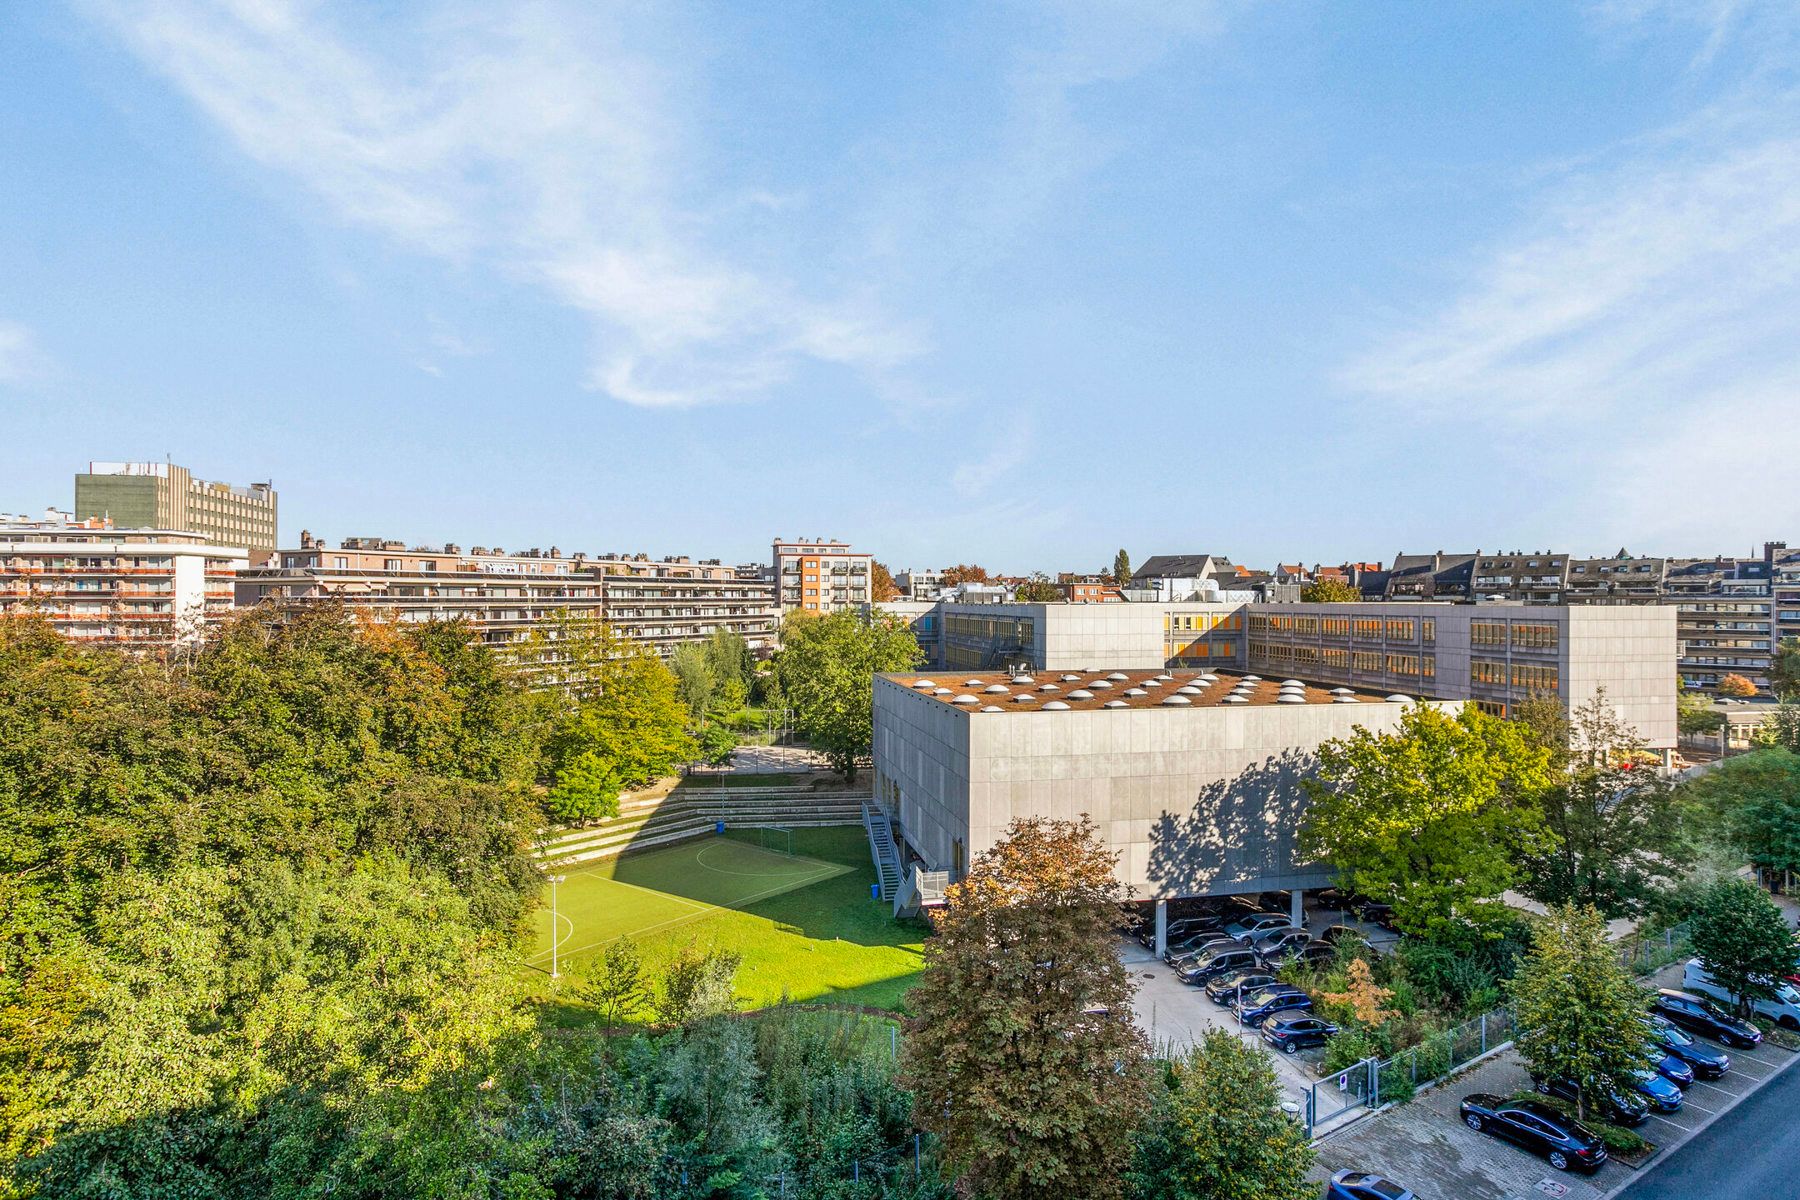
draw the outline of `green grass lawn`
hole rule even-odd
[[[690,940],[733,950],[743,956],[736,986],[747,1007],[761,1007],[782,1000],[829,1000],[901,1010],[905,991],[920,968],[922,927],[893,920],[889,906],[869,898],[874,874],[860,827],[793,830],[794,856],[761,848],[756,830],[741,830],[572,870],[557,891],[561,985],[548,980],[551,920],[548,904],[537,914],[537,946],[529,962],[547,997],[578,983],[588,966],[611,940],[627,935],[637,941],[652,979],[659,975],[662,964]]]

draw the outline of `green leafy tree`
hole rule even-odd
[[[1682,794],[1694,804],[1710,812],[1732,849],[1756,866],[1774,870],[1800,870],[1800,755],[1785,749],[1769,749],[1725,759],[1712,770],[1681,785]]]
[[[1551,777],[1550,752],[1532,743],[1520,728],[1467,707],[1455,717],[1423,704],[1407,708],[1396,731],[1377,735],[1359,727],[1351,736],[1322,744],[1316,776],[1305,782],[1310,804],[1301,829],[1302,854],[1334,863],[1346,885],[1392,903],[1398,927],[1418,937],[1452,942],[1480,936],[1509,920],[1499,896],[1516,882],[1515,857],[1547,840],[1536,799]]]
[[[965,879],[952,885],[925,947],[925,968],[907,1000],[916,1017],[908,1025],[902,1076],[915,1095],[915,1120],[942,1139],[945,1156],[976,1194],[997,1199],[1061,1195],[1103,1199],[1119,1195],[1131,1148],[1131,1131],[1145,1108],[1144,1038],[1129,1019],[1133,985],[1114,949],[1121,891],[1113,872],[1116,856],[1105,849],[1091,820],[1014,820],[1003,839],[977,857]]]
[[[849,782],[854,782],[860,760],[871,751],[873,678],[876,673],[908,670],[924,658],[907,623],[877,610],[865,622],[858,613],[843,610],[823,616],[793,615],[783,625],[783,648],[775,663],[782,693],[792,712],[796,727]]]
[[[1279,1108],[1282,1093],[1268,1057],[1221,1028],[1209,1029],[1186,1057],[1172,1064],[1131,1175],[1137,1195],[1185,1200],[1311,1200],[1319,1186],[1308,1178],[1315,1156],[1303,1127]]]
[[[1111,575],[1114,584],[1121,587],[1129,583],[1132,576],[1132,569],[1130,556],[1124,548],[1120,548],[1117,552],[1113,561]]]
[[[649,1004],[650,995],[639,948],[629,937],[621,937],[609,945],[600,958],[591,964],[586,981],[579,994],[581,999],[593,1007],[610,1026],[628,1022]]]
[[[1800,701],[1800,638],[1791,637],[1783,639],[1778,643],[1769,675],[1771,686],[1777,695],[1785,699]]]
[[[1725,722],[1725,717],[1715,710],[1712,698],[1700,692],[1684,689],[1677,695],[1677,716],[1679,732],[1690,734],[1700,734],[1716,732]]]
[[[669,665],[676,679],[678,695],[686,708],[690,721],[696,724],[702,723],[711,709],[718,690],[721,685],[706,647],[697,643],[688,643],[677,646]]]
[[[1519,1049],[1536,1077],[1572,1079],[1578,1086],[1578,1117],[1584,1117],[1601,1089],[1628,1092],[1633,1074],[1645,1067],[1649,1034],[1644,995],[1621,962],[1614,946],[1607,940],[1605,916],[1589,905],[1557,905],[1537,924],[1532,947],[1511,984],[1519,1035]]]
[[[715,947],[705,948],[689,941],[663,970],[662,990],[656,1001],[657,1015],[665,1023],[680,1025],[736,1011],[735,981],[742,955]]]
[[[1759,747],[1785,750],[1791,753],[1800,754],[1800,700],[1784,699],[1756,733],[1755,742]]]
[[[740,743],[737,736],[723,725],[711,724],[695,735],[696,748],[701,760],[709,766],[726,766]]]
[[[1671,884],[1697,856],[1695,807],[1679,794],[1671,782],[1646,766],[1648,756],[1635,729],[1617,717],[1602,690],[1578,708],[1561,741],[1544,746],[1555,757],[1566,761],[1563,772],[1537,794],[1549,837],[1524,845],[1520,856],[1521,892],[1545,904],[1575,903],[1593,905],[1609,918],[1640,913],[1648,900]]]
[[[1062,599],[1062,594],[1055,584],[1040,572],[1015,587],[1014,598],[1020,602],[1035,603],[1053,603]]]
[[[1308,603],[1343,603],[1360,601],[1362,597],[1360,590],[1350,583],[1333,578],[1321,578],[1305,585],[1301,591],[1301,599]]]
[[[1719,881],[1707,889],[1690,923],[1690,936],[1697,958],[1718,985],[1739,998],[1740,1007],[1746,1012],[1752,1000],[1774,998],[1781,977],[1793,971],[1800,958],[1800,944],[1781,911],[1761,889],[1744,880],[1732,879]]]

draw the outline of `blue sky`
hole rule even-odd
[[[898,567],[974,560],[1010,570],[1098,569],[1114,552],[1224,552],[1242,561],[1370,559],[1441,547],[1704,553],[1800,536],[1800,29],[1792,4],[1071,4],[361,5],[272,0],[85,0],[5,7],[0,36],[0,511],[65,504],[87,458],[172,458],[209,478],[276,481],[285,530],[437,541],[762,558],[772,535],[847,537]]]

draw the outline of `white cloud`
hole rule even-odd
[[[0,319],[0,386],[22,386],[40,378],[49,370],[49,359],[40,348],[33,331],[26,326],[15,321]]]
[[[387,37],[400,50],[381,53],[374,33],[347,30],[353,7],[334,23],[317,5],[275,0],[92,0],[90,7],[148,66],[166,77],[255,162],[298,182],[338,220],[372,229],[415,251],[455,261],[488,263],[540,287],[593,319],[595,351],[588,381],[629,404],[680,406],[745,398],[764,393],[809,363],[831,363],[879,374],[912,356],[922,343],[918,331],[891,322],[867,298],[803,297],[789,280],[709,247],[709,220],[732,208],[770,210],[769,192],[752,190],[738,203],[687,204],[679,182],[696,174],[677,116],[683,86],[647,54],[633,52],[625,15],[595,6],[542,4],[503,11],[475,5]]]

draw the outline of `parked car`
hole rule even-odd
[[[1471,1129],[1509,1141],[1546,1158],[1552,1167],[1560,1171],[1581,1170],[1590,1173],[1597,1170],[1607,1159],[1607,1153],[1600,1138],[1592,1131],[1547,1105],[1529,1100],[1511,1101],[1487,1093],[1471,1093],[1460,1104],[1461,1117]]]
[[[1800,990],[1784,981],[1778,981],[1773,985],[1777,994],[1772,998],[1756,998],[1748,1004],[1752,1012],[1788,1029],[1800,1031]],[[1685,991],[1706,997],[1735,1008],[1739,999],[1716,982],[1696,958],[1688,962],[1684,968],[1683,987]]]
[[[1650,1106],[1646,1100],[1617,1087],[1604,1085],[1588,1087],[1585,1097],[1587,1112],[1611,1124],[1623,1126],[1637,1126],[1647,1118]],[[1567,1078],[1546,1078],[1533,1076],[1533,1088],[1541,1094],[1554,1096],[1571,1104],[1578,1103],[1578,1090],[1574,1081]]]
[[[1170,943],[1202,933],[1223,929],[1223,922],[1218,916],[1195,916],[1167,921],[1164,938]],[[1155,921],[1151,919],[1144,922],[1138,933],[1139,942],[1147,948],[1153,949],[1156,941]]]
[[[1194,957],[1208,949],[1218,946],[1238,945],[1236,940],[1216,932],[1196,934],[1180,942],[1170,942],[1163,955],[1163,960],[1171,964]]]
[[[1222,948],[1208,951],[1177,967],[1177,976],[1182,982],[1195,986],[1202,986],[1213,979],[1232,972],[1260,968],[1260,963],[1254,951],[1241,946],[1235,949]]]
[[[1668,1051],[1655,1041],[1646,1044],[1644,1054],[1652,1069],[1663,1078],[1682,1088],[1690,1087],[1695,1077],[1694,1069],[1684,1060]]]
[[[1312,894],[1312,902],[1316,908],[1331,911],[1342,911],[1360,900],[1355,894],[1335,887],[1327,887]]]
[[[1697,1078],[1721,1078],[1731,1067],[1730,1055],[1699,1042],[1661,1016],[1652,1016],[1650,1023],[1654,1045],[1689,1066]]]
[[[1681,1088],[1654,1069],[1646,1067],[1633,1075],[1632,1088],[1656,1111],[1665,1113],[1677,1111],[1682,1107],[1683,1099]]]
[[[1290,945],[1304,945],[1312,940],[1310,933],[1302,928],[1288,926],[1274,929],[1249,939],[1248,944],[1260,953],[1266,955],[1274,953]]]
[[[1414,1193],[1401,1185],[1378,1174],[1347,1169],[1332,1175],[1326,1186],[1323,1200],[1416,1200]]]
[[[1387,931],[1396,932],[1392,906],[1385,903],[1370,901],[1362,904],[1357,914],[1363,922],[1373,924]]]
[[[1248,915],[1227,925],[1224,930],[1227,935],[1242,941],[1272,930],[1291,927],[1288,917],[1284,914],[1261,912]]]
[[[1291,892],[1284,890],[1266,891],[1255,897],[1259,910],[1275,912],[1289,912],[1291,903]]]
[[[1261,1039],[1273,1048],[1292,1054],[1305,1047],[1322,1045],[1339,1031],[1338,1027],[1316,1016],[1307,1013],[1271,1015],[1261,1026]]]
[[[1310,1011],[1313,1005],[1313,998],[1298,989],[1282,985],[1241,998],[1235,1007],[1240,1020],[1251,1028],[1261,1025],[1268,1017],[1280,1013]]]
[[[1660,989],[1652,1001],[1651,1008],[1653,1013],[1682,1028],[1731,1046],[1742,1048],[1754,1047],[1762,1041],[1762,1032],[1752,1023],[1728,1015],[1710,1000],[1698,995],[1673,989]]]
[[[1275,974],[1259,967],[1230,973],[1216,978],[1204,985],[1207,998],[1217,1004],[1228,1007],[1234,1003],[1241,991],[1245,994],[1280,982]]]
[[[1320,941],[1292,942],[1278,951],[1262,954],[1262,962],[1266,968],[1273,970],[1292,965],[1313,966],[1336,962],[1337,949]]]
[[[1368,944],[1367,936],[1363,931],[1344,924],[1334,924],[1329,926],[1318,935],[1318,940],[1334,946],[1344,942]]]

